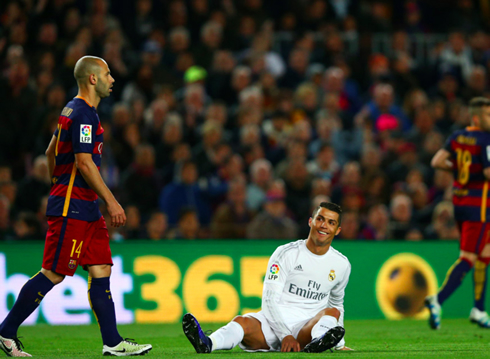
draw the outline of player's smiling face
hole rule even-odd
[[[309,238],[315,246],[320,247],[329,246],[335,236],[340,232],[341,228],[339,222],[339,214],[326,208],[320,207],[314,217],[309,219],[310,232],[308,240]]]

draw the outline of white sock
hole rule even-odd
[[[323,315],[320,319],[314,326],[312,329],[311,333],[311,337],[314,339],[320,337],[330,329],[336,326],[338,326],[338,322],[336,318],[332,316],[328,315]]]
[[[232,321],[230,323],[214,332],[210,336],[212,343],[212,351],[219,350],[228,350],[232,349],[236,346],[243,340],[244,336],[244,331],[241,325],[236,322]]]

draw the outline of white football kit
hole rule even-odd
[[[265,277],[262,298],[262,310],[257,313],[245,314],[259,320],[267,343],[271,350],[280,350],[283,338],[290,334],[296,338],[302,327],[322,310],[331,307],[337,308],[340,312],[339,325],[343,326],[344,310],[343,304],[345,291],[351,270],[351,266],[347,258],[331,246],[325,255],[317,255],[311,252],[306,246],[306,240],[300,240],[278,247],[270,258]],[[241,344],[240,344],[241,349],[250,350]],[[343,346],[344,339],[337,346]]]

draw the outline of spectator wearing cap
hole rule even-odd
[[[282,191],[274,190],[267,191],[267,193],[263,209],[250,223],[247,228],[247,239],[282,239],[280,240],[294,239],[298,239],[298,225],[291,218],[287,217],[287,207],[285,201],[285,196]]]

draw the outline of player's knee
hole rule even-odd
[[[249,318],[241,316],[237,316],[232,320],[237,323],[243,328],[244,332],[245,336],[253,331],[252,324],[249,319]]]
[[[336,308],[326,308],[324,311],[324,315],[327,315],[335,317],[338,320],[340,317],[340,311]]]
[[[43,268],[41,269],[41,273],[45,276],[55,285],[59,284],[60,283],[64,280],[65,276],[57,273],[50,270],[47,270]]]
[[[477,259],[477,256],[475,255],[471,255],[461,254],[459,258],[462,262],[463,261],[467,262],[470,267],[473,267]]]
[[[485,266],[488,266],[490,263],[490,257],[480,257],[479,256],[478,261],[485,264]]]

